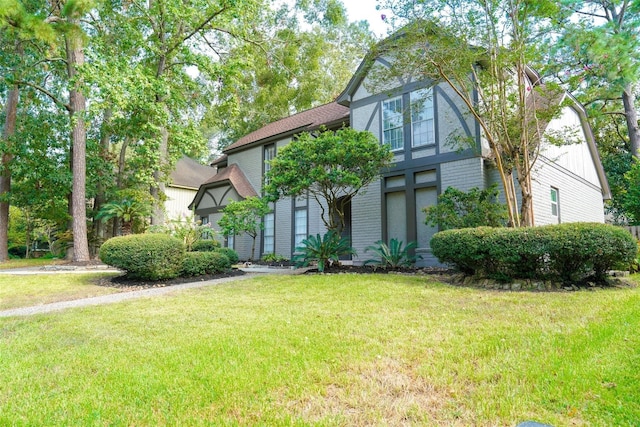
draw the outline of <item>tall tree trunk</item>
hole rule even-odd
[[[15,133],[17,118],[17,110],[19,99],[19,85],[14,85],[9,92],[5,110],[6,116],[5,118],[4,131],[2,136],[6,146],[6,150],[2,155],[2,162],[0,176],[0,197],[2,198],[0,202],[0,262],[8,261],[8,243],[9,211],[10,203],[6,198],[11,190],[11,173],[10,164],[13,158],[11,150],[12,143],[11,139]]]
[[[103,160],[107,161],[109,156],[109,148],[111,133],[109,129],[109,126],[112,114],[112,110],[108,108],[103,111],[103,120],[101,128],[100,150]],[[93,209],[94,213],[93,218],[97,214],[106,202],[106,187],[104,184],[103,171],[98,171],[98,175],[102,179],[98,179]],[[95,234],[97,241],[97,246],[101,243],[105,236],[105,222],[98,220],[94,220],[93,225]],[[94,248],[94,253],[97,248]]]
[[[164,224],[164,200],[165,185],[163,181],[163,170],[168,158],[168,144],[169,134],[166,122],[169,115],[169,109],[165,101],[165,96],[161,95],[156,95],[156,103],[160,105],[164,114],[161,122],[159,128],[160,139],[159,144],[159,164],[153,174],[154,182],[150,189],[150,193],[154,200],[154,205],[151,217],[151,225],[160,225]],[[167,58],[165,54],[159,57],[156,73],[156,77],[158,80],[162,79],[166,69]],[[163,45],[163,50],[166,49],[164,37],[164,33],[160,33],[159,36]]]
[[[633,91],[633,87],[631,84],[627,84],[622,95],[629,138],[630,140],[630,149],[633,156],[640,159],[640,129],[638,123],[638,117],[637,110],[635,106],[635,96]]]
[[[72,173],[73,179],[71,203],[73,242],[73,262],[85,262],[91,260],[88,246],[86,216],[86,127],[84,115],[86,111],[86,100],[82,92],[83,84],[77,75],[77,67],[84,65],[84,56],[82,35],[71,31],[66,36],[65,41],[67,60],[67,67],[69,79],[75,82],[69,92],[69,104],[72,129],[71,133],[72,155]],[[79,25],[78,19],[70,19],[69,22],[73,25]]]

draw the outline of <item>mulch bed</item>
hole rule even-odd
[[[111,287],[128,290],[138,290],[152,288],[164,287],[186,283],[189,283],[230,277],[243,276],[245,272],[235,269],[219,274],[204,275],[192,277],[178,277],[173,279],[169,279],[156,281],[131,278],[124,275],[112,277],[101,278],[96,280],[95,284],[99,286]]]

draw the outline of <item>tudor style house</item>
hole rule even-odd
[[[393,237],[405,242],[416,241],[420,264],[429,265],[438,262],[430,254],[429,241],[438,229],[425,225],[423,208],[435,204],[440,193],[450,186],[466,191],[474,187],[485,188],[499,180],[479,128],[453,90],[444,83],[433,84],[419,81],[399,82],[397,86],[371,93],[367,73],[370,66],[363,63],[341,95],[332,103],[308,110],[272,123],[242,138],[224,150],[224,155],[214,162],[218,173],[201,185],[190,207],[205,222],[215,223],[221,216],[221,211],[229,201],[259,195],[270,160],[300,132],[315,130],[322,126],[333,129],[345,126],[373,132],[382,144],[389,144],[394,154],[394,166],[364,192],[353,198],[346,213],[346,231],[357,254],[352,261],[358,265],[368,259],[364,249],[378,240],[388,241]],[[581,221],[604,222],[604,200],[610,198],[610,192],[584,108],[567,93],[553,101],[564,105],[559,116],[545,125],[548,132],[571,128],[579,135],[580,143],[558,147],[543,140],[533,177],[533,204],[535,225]],[[326,232],[320,217],[320,207],[312,200],[290,198],[278,201],[264,218],[264,230],[259,238],[260,255],[273,253],[290,258],[301,241],[309,235]],[[241,258],[248,259],[251,243],[245,235],[228,238],[225,244],[237,250]],[[462,151],[448,142],[452,134],[461,134],[476,143]],[[530,69],[528,77],[532,85],[539,85],[539,78]],[[389,66],[383,58],[378,58],[373,66]]]

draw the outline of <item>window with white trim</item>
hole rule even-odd
[[[411,110],[412,146],[416,147],[435,144],[434,120],[433,95],[432,88],[415,91],[410,94]]]
[[[388,144],[392,150],[398,150],[404,148],[403,118],[402,98],[398,97],[383,102],[383,143]]]
[[[551,212],[552,216],[558,217],[559,215],[559,206],[558,193],[558,189],[553,187],[552,186],[550,190]]]
[[[275,249],[275,228],[274,213],[272,212],[265,215],[263,219],[264,224],[263,241],[263,253],[266,254],[270,253],[274,253]]]
[[[306,207],[295,210],[294,219],[294,249],[302,244],[302,240],[306,239],[308,237],[307,222],[307,211]]]
[[[269,162],[275,158],[276,154],[276,148],[275,144],[264,145],[264,151],[263,155],[264,159],[263,158],[264,164],[264,174],[265,178],[264,181],[265,185],[268,184],[266,176],[268,172],[271,168],[271,166]]]

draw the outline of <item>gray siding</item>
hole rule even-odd
[[[481,187],[485,181],[485,172],[483,159],[478,157],[444,163],[440,165],[441,177],[440,175],[441,191],[451,186],[463,191],[467,191],[474,187]]]
[[[292,228],[292,198],[284,198],[276,203],[275,210],[275,252],[276,254],[290,258],[291,256]]]
[[[374,244],[377,241],[382,239],[382,222],[381,215],[382,209],[381,196],[381,181],[377,180],[368,186],[365,193],[357,195],[352,202],[352,245],[358,254],[354,258],[354,264],[362,263],[371,256],[363,252],[367,246]]]
[[[559,219],[560,223],[571,222],[604,222],[604,205],[600,188],[595,186],[555,164],[541,157],[538,161],[533,186],[533,203],[535,215],[535,225],[551,224],[557,222],[555,217],[551,216],[550,187],[558,188],[559,200]]]

